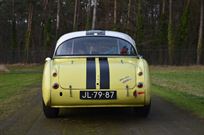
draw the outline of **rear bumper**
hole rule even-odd
[[[145,104],[145,93],[141,94],[139,94],[136,96],[132,95],[135,90],[130,90],[129,89],[128,94],[126,90],[118,90],[117,93],[117,99],[111,100],[81,100],[80,97],[80,90],[72,90],[70,93],[70,90],[52,90],[51,93],[51,100],[50,105],[51,107],[64,108],[69,108],[88,107],[137,107],[144,106]]]

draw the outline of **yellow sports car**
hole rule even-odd
[[[106,31],[92,30],[90,31],[82,31],[69,33],[62,36],[57,42],[54,53],[53,58],[46,58],[46,62],[44,68],[42,84],[42,97],[44,114],[48,118],[57,117],[60,108],[98,107],[133,107],[142,116],[146,117],[149,112],[151,103],[150,94],[150,82],[148,65],[146,61],[138,55],[134,40],[126,34],[112,31]]]

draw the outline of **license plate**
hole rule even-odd
[[[80,91],[80,99],[85,100],[112,100],[117,98],[117,92],[115,91]]]

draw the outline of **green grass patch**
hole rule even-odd
[[[24,90],[30,90],[32,87],[33,86],[38,84],[41,83],[42,73],[42,66],[32,65],[34,66],[8,66],[10,72],[6,73],[0,73],[0,100],[3,100],[8,98]]]
[[[180,108],[185,109],[192,112],[193,113],[203,118],[204,118],[204,97],[199,97],[192,95],[187,94],[183,92],[179,92],[173,91],[170,89],[164,87],[158,86],[153,84],[153,93],[160,96],[164,98],[168,101],[173,103],[180,107]]]
[[[204,67],[177,67],[179,68],[173,67],[160,67],[158,68],[152,67],[151,70],[153,93],[154,93],[177,105],[182,108],[186,109],[204,118],[204,71]]]

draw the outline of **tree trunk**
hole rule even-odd
[[[165,13],[166,2],[165,1],[167,0],[162,0],[162,15],[166,14]]]
[[[78,14],[77,16],[78,10],[78,0],[75,0],[75,4],[74,15],[73,27],[73,31],[76,31],[77,29],[77,18]]]
[[[58,38],[59,30],[60,16],[60,0],[57,0],[57,11],[56,24],[56,40]]]
[[[47,50],[46,51],[48,50],[48,46],[50,45],[51,36],[50,36],[51,34],[50,33],[51,29],[50,31],[51,28],[50,23],[49,6],[49,2],[48,0],[44,0],[43,7],[44,7],[42,17],[42,42],[43,42],[42,44],[43,50]],[[44,56],[48,55],[45,53],[47,52],[41,52],[44,53]]]
[[[96,22],[96,18],[97,6],[97,0],[92,0],[94,8],[93,6],[93,13],[92,26],[92,30],[95,29]]]
[[[12,0],[12,59],[13,61],[11,62],[17,62],[15,61],[16,55],[17,41],[17,37],[16,22],[15,8],[15,4],[14,0]]]
[[[135,35],[137,42],[137,43],[139,46],[142,41],[144,36],[144,25],[142,11],[142,0],[137,0],[136,3],[137,1],[136,8],[136,27],[135,34],[137,35]]]
[[[159,21],[159,28],[158,28],[159,30],[158,35],[159,33],[158,37],[159,51],[159,64],[164,64],[167,60],[165,56],[164,58],[165,52],[165,50],[164,50],[166,46],[165,47],[167,39],[167,38],[166,34],[167,36],[167,30],[166,15],[166,0],[162,0],[160,4],[162,5],[161,10]]]
[[[192,0],[186,0],[182,15],[181,16],[180,22],[179,23],[179,27],[176,33],[177,33],[176,36],[177,34],[175,41],[176,45],[174,49],[176,50],[174,54],[177,59],[176,58],[175,64],[179,65],[180,64],[186,64],[188,60],[188,58],[182,56],[187,55],[187,52],[183,50],[186,48],[187,48],[188,44],[189,29],[190,13],[190,1]]]
[[[90,20],[91,12],[91,0],[88,0],[87,7],[87,12],[86,25],[86,30],[89,30],[90,28],[90,22],[91,18]]]
[[[30,1],[29,3],[28,14],[28,24],[26,34],[25,45],[26,61],[25,61],[27,64],[29,57],[29,51],[31,36],[32,28],[33,14],[33,5]]]
[[[197,65],[201,64],[201,57],[202,53],[203,41],[203,11],[204,13],[203,8],[203,0],[201,0],[200,15],[200,22],[199,31],[198,35],[199,33],[198,37],[199,35],[198,39],[197,52],[197,62],[196,60]]]
[[[127,29],[129,30],[130,19],[131,7],[131,2],[133,1],[129,0],[128,5],[128,10],[127,23]]]
[[[174,41],[173,36],[173,30],[172,26],[173,28],[172,24],[173,26],[172,19],[173,19],[172,14],[172,0],[169,0],[169,15],[168,30],[168,49],[169,63],[170,65],[173,64],[173,60],[174,46],[174,42],[173,39]]]
[[[117,20],[117,0],[114,0],[114,28],[116,26]]]
[[[47,8],[49,1],[47,0],[43,0],[43,4],[44,8],[43,6],[44,10],[47,10]]]

